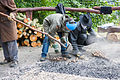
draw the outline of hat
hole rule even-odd
[[[90,14],[85,14],[83,15],[82,15],[79,17],[80,21],[82,24],[82,25],[87,26],[92,26],[92,19],[90,18]]]
[[[73,21],[69,22],[66,22],[66,25],[67,29],[72,30],[70,31],[74,30],[77,26],[77,22],[71,22]]]

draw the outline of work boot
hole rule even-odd
[[[12,61],[9,66],[12,67],[16,67],[18,65],[18,61]]]
[[[6,59],[2,62],[0,62],[0,66],[1,65],[7,64],[11,62],[10,60],[6,60]]]
[[[62,54],[62,57],[65,57],[69,59],[72,57],[68,54]]]
[[[77,57],[78,55],[82,54],[80,51],[74,50],[70,53],[73,55]]]
[[[73,50],[71,54],[76,57],[81,58],[79,59],[84,59],[84,55],[79,51],[75,50]]]
[[[46,58],[45,57],[41,57],[40,60],[41,62],[46,60]]]

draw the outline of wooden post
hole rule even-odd
[[[26,17],[31,19],[32,21],[32,11],[27,11],[26,13]]]

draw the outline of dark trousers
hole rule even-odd
[[[50,43],[50,41],[48,37],[49,36],[45,36],[44,40],[43,41],[43,45],[41,57],[46,57],[47,55]],[[62,46],[61,47],[61,53],[63,54],[67,54],[66,50],[67,49]],[[58,32],[59,37],[61,38],[62,37],[62,33],[60,32]],[[64,45],[67,46],[67,43]]]
[[[5,59],[8,60],[14,61],[18,61],[18,50],[17,41],[15,40],[6,42],[2,42],[0,37],[0,41],[2,45],[4,56]]]
[[[87,34],[81,34],[75,35],[77,34],[70,33],[69,36],[69,42],[72,44],[73,50],[79,51],[79,49],[80,49],[84,46],[86,46],[94,42],[93,38],[95,37]]]
[[[16,40],[12,40],[14,41],[4,42],[2,44],[3,50],[5,59],[8,60],[14,61],[18,61],[18,55],[17,57],[18,53],[18,49],[17,42]]]
[[[90,35],[86,34],[80,34],[78,37],[77,41],[78,47],[86,46],[91,44],[95,42],[95,36]]]

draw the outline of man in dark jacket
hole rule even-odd
[[[12,20],[9,16],[8,18],[4,16],[0,15],[0,37],[2,44],[4,55],[5,59],[3,63],[2,61],[0,64],[5,64],[10,63],[10,67],[15,67],[18,63],[18,55],[17,57],[18,53],[18,51],[17,40],[16,42],[17,38],[17,31],[16,22],[12,21]],[[1,12],[10,16],[14,17],[14,13],[15,14],[14,12],[16,11],[16,6],[14,2],[14,0],[0,0],[0,12]]]
[[[94,30],[92,28],[92,21],[90,17],[90,14],[88,13],[83,15],[82,15],[78,18],[80,18],[80,20],[77,25],[77,28],[69,33],[69,38],[68,38],[70,43],[72,44],[73,50],[72,54],[79,57],[83,54],[79,51],[82,51],[82,47],[90,44],[93,43],[93,39],[95,38],[96,34]]]

